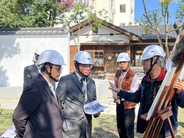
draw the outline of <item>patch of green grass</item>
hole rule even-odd
[[[0,115],[0,136],[11,126],[13,125],[12,119],[12,115],[14,110],[8,109],[3,109],[3,110]]]
[[[114,115],[108,115],[102,114],[97,118],[93,118],[92,127],[92,138],[118,138],[118,133],[116,125],[116,119]]]
[[[105,115],[103,114],[99,116],[101,117],[95,118],[93,118],[93,123],[92,134],[92,138],[117,138],[119,137],[116,124],[116,116],[114,115]],[[178,121],[179,125],[177,129],[178,131],[176,138],[184,138],[184,110],[183,108],[179,108],[178,117]],[[135,125],[134,130],[134,134],[135,134],[134,138],[141,138],[145,135],[138,133],[136,133],[136,127],[137,117],[136,116],[134,123]]]
[[[92,131],[92,138],[117,138],[119,137],[116,124],[116,116],[114,115],[109,115],[101,114],[100,117],[96,118],[93,118],[92,124],[93,122]],[[2,113],[0,115],[0,136],[11,126],[13,125],[12,118],[13,110],[9,109],[3,109]],[[176,137],[177,138],[183,138],[184,136],[184,109],[180,108],[179,107],[178,120],[179,125],[178,129],[178,133]],[[135,138],[142,138],[143,136],[143,134],[136,133],[136,122],[137,118],[135,118],[135,128],[134,130],[135,134]]]
[[[177,138],[183,138],[184,136],[184,109],[183,108],[179,108],[178,117],[178,125],[179,123],[178,131]]]
[[[119,135],[117,130],[116,117],[115,115],[109,115],[101,114],[100,117],[96,118],[93,118],[92,136],[92,138],[119,138]],[[134,134],[135,134],[134,138],[139,138],[143,137],[143,134],[136,133],[136,122],[137,118],[135,118],[135,125]]]

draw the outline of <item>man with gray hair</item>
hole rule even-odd
[[[120,138],[134,138],[134,125],[135,113],[135,109],[136,103],[126,101],[122,98],[116,98],[116,94],[113,90],[113,96],[116,103],[116,113],[117,123],[117,127],[119,134]],[[134,92],[138,89],[139,85],[139,78],[137,74],[130,69],[130,58],[128,54],[123,52],[119,54],[117,60],[119,67],[119,69],[117,70],[113,79],[114,83],[119,89],[133,93]]]
[[[116,87],[113,83],[109,83],[111,84],[111,89],[117,93],[115,96],[116,98],[119,97],[124,98],[125,100],[133,102],[138,103],[140,102],[140,106],[138,115],[137,126],[137,132],[142,133],[145,131],[148,125],[148,122],[142,119],[140,116],[148,112],[152,104],[155,99],[157,93],[165,77],[166,73],[162,67],[161,66],[161,61],[165,54],[164,50],[159,46],[157,45],[148,45],[144,50],[142,56],[143,64],[143,68],[146,74],[142,80],[139,89],[134,93],[129,93]],[[183,84],[180,78],[177,83],[176,81],[173,86],[176,90],[174,97],[171,104],[172,106],[172,111],[173,115],[171,116],[170,117],[171,122],[175,135],[177,132],[178,123],[177,118],[178,110],[178,106],[184,108],[184,97]],[[160,133],[159,138],[162,138],[171,137],[171,134],[168,126],[167,126],[165,122]]]

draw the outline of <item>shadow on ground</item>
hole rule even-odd
[[[92,137],[93,138],[117,138],[119,137],[115,134],[109,131],[104,130],[104,129],[99,127],[95,127],[94,130],[96,132],[93,132]]]
[[[184,128],[184,122],[178,122],[179,125]]]

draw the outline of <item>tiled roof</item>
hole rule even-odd
[[[156,34],[155,36],[154,31],[152,35],[148,36],[146,36],[144,31],[143,28],[144,27],[138,26],[121,26],[121,28],[122,28],[139,36],[143,38],[141,39],[157,39]],[[163,25],[159,25],[160,35],[161,35],[161,39],[165,39],[165,26]],[[170,32],[168,35],[168,39],[175,39],[177,38],[177,34],[176,31],[172,31],[174,32]],[[169,30],[175,29],[173,24],[170,24],[169,26]]]
[[[69,31],[60,27],[51,27],[45,28],[45,27],[43,28],[39,27],[37,28],[0,28],[0,35],[63,35],[68,34]]]

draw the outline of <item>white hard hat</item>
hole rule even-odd
[[[124,53],[121,53],[118,55],[117,62],[124,61],[130,61],[130,58],[128,54],[123,52]]]
[[[36,62],[35,57],[36,55],[35,54],[39,55],[38,56],[47,49],[43,47],[38,47],[35,51],[33,57],[33,61]]]
[[[34,53],[38,55],[42,55],[40,54],[46,50],[46,48],[42,47],[38,47],[35,51]]]
[[[165,52],[164,51],[160,46],[156,45],[150,45],[148,46],[143,50],[142,59],[143,60],[149,59],[155,56],[159,56],[162,57],[166,56]]]
[[[93,63],[91,59],[91,57],[89,53],[85,51],[79,51],[75,56],[73,60],[73,62],[77,62],[76,61],[79,63],[86,64],[91,64],[92,66]]]
[[[55,65],[65,65],[63,58],[60,53],[54,50],[47,50],[43,52],[39,57],[37,63],[37,65],[40,65],[44,63],[48,62]]]

